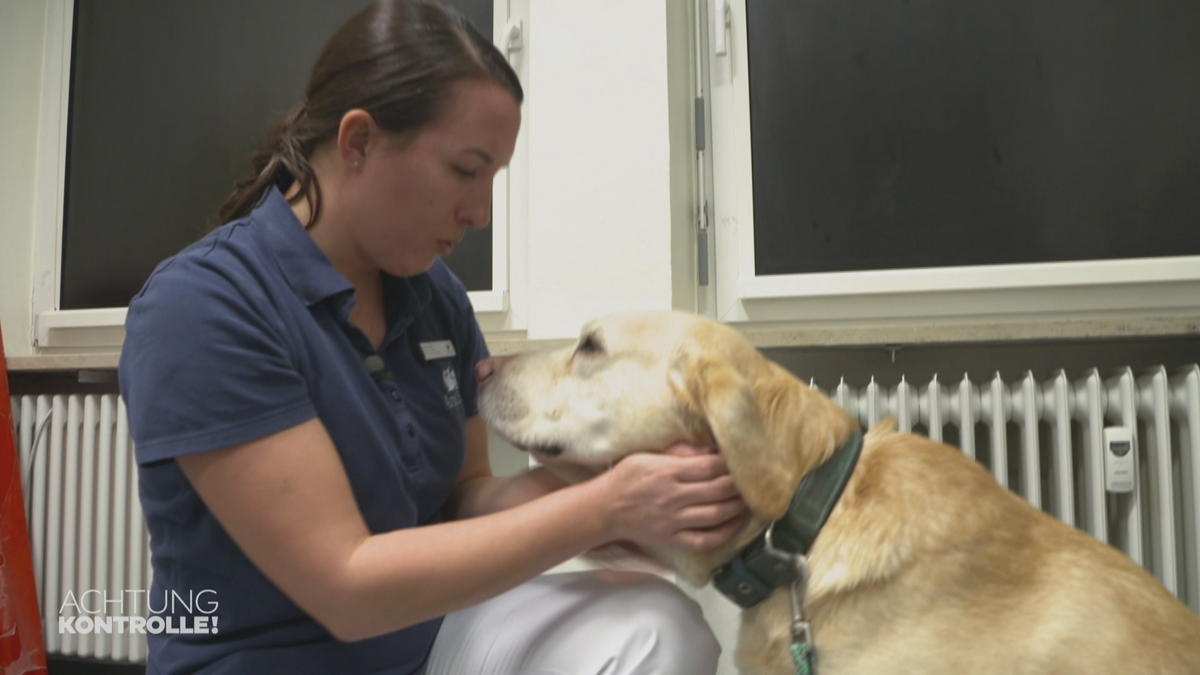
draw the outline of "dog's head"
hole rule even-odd
[[[768,521],[782,515],[805,473],[828,456],[857,424],[831,401],[814,392],[765,357],[735,329],[695,315],[678,312],[649,312],[611,315],[588,323],[572,348],[516,356],[480,385],[480,410],[491,428],[514,444],[531,451],[545,464],[596,473],[631,452],[662,450],[678,441],[714,447],[724,455],[734,481],[752,511]]]
[[[585,326],[577,343],[568,349],[521,355],[510,360],[481,386],[480,407],[490,426],[517,446],[530,450],[543,463],[560,461],[599,470],[632,451],[661,449],[674,441],[696,438],[697,430],[689,427],[679,410],[667,376],[674,345],[685,337],[681,320],[651,328],[647,317],[625,315],[594,321]]]

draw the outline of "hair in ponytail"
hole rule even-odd
[[[235,189],[222,206],[218,216],[222,224],[243,216],[249,213],[272,185],[285,192],[295,180],[301,183],[299,196],[315,202],[316,179],[308,162],[312,149],[311,139],[307,149],[296,132],[297,124],[306,111],[306,104],[302,103],[275,121],[267,134],[266,141],[251,158],[251,174],[236,184]]]
[[[273,186],[285,192],[295,183],[300,184],[290,203],[305,199],[313,206],[307,227],[311,227],[320,213],[321,189],[309,161],[315,149],[324,142],[336,138],[343,114],[354,109],[366,110],[383,130],[400,133],[418,131],[438,116],[454,83],[467,78],[487,79],[509,91],[519,105],[523,100],[523,90],[515,73],[502,54],[461,13],[434,0],[379,0],[352,18],[331,37],[315,63],[306,90],[306,100],[273,123],[260,149],[252,156],[249,176],[238,183],[217,214],[223,224],[247,215]]]

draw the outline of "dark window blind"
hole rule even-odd
[[[194,241],[214,224],[218,208],[245,170],[249,158],[271,121],[301,100],[310,69],[324,43],[343,22],[369,3],[364,0],[206,0],[202,2],[164,2],[160,0],[77,0],[73,37],[60,308],[75,309],[126,306],[159,262]],[[471,291],[491,289],[491,227],[470,234],[446,261]],[[457,0],[447,3],[460,8],[486,36],[492,32],[492,0]]]
[[[747,11],[756,273],[774,274],[1200,255],[1200,3],[1193,0],[868,0],[747,0]]]

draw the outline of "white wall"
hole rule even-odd
[[[0,325],[6,357],[31,355],[32,228],[36,164],[36,142],[39,123],[43,41],[46,11],[44,3],[30,0],[0,0]]]
[[[663,2],[620,0],[602,3],[555,0],[530,0],[529,103],[529,338],[573,337],[583,322],[597,314],[624,309],[665,309],[673,306],[671,239],[671,131],[666,10]]]
[[[523,55],[527,61],[528,176],[514,176],[514,184],[527,191],[527,232],[510,243],[526,255],[524,283],[513,284],[523,292],[524,334],[509,337],[540,339],[574,337],[584,321],[604,312],[628,309],[694,308],[695,299],[690,210],[691,105],[686,41],[689,28],[688,0],[616,0],[606,3],[559,0],[529,0],[511,3],[526,13]],[[31,344],[33,196],[38,154],[35,143],[43,120],[38,110],[42,84],[43,40],[47,30],[46,0],[0,0],[0,241],[0,320],[9,357],[37,355]]]

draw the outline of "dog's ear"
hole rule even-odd
[[[691,416],[697,416],[708,428],[718,450],[723,454],[735,483],[751,510],[770,519],[778,519],[786,511],[798,480],[795,474],[796,468],[787,458],[788,452],[773,435],[768,411],[760,403],[752,382],[727,361],[690,354],[681,350],[673,357],[669,373],[671,387]]]

